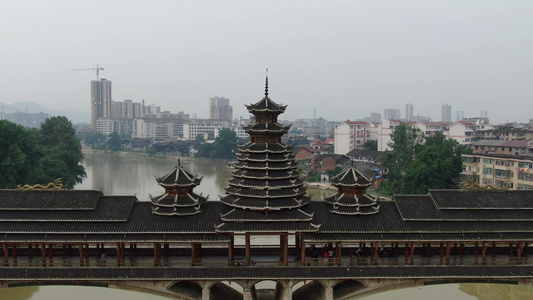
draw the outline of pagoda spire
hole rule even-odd
[[[265,91],[265,97],[268,97],[268,68],[266,68],[266,76]]]

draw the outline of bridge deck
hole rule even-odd
[[[170,257],[157,262],[152,258],[139,257],[122,261],[113,256],[108,256],[105,260],[93,258],[81,260],[77,258],[45,260],[44,264],[40,258],[26,259],[28,258],[9,259],[0,270],[0,280],[159,280],[165,280],[244,279],[317,279],[378,278],[383,279],[432,278],[516,278],[533,277],[533,259],[526,257],[519,258],[500,255],[489,257],[484,261],[472,255],[458,256],[451,256],[449,261],[442,260],[438,255],[429,256],[415,255],[412,261],[406,261],[404,257],[380,257],[375,260],[367,259],[353,259],[349,256],[343,256],[340,261],[326,261],[322,258],[306,261],[306,265],[300,266],[300,261],[292,256],[288,266],[283,266],[278,256],[256,256],[252,266],[244,266],[240,264],[229,265],[226,257],[208,256],[194,262],[193,267],[190,257]]]
[[[448,278],[452,279],[469,278],[512,278],[521,279],[533,276],[533,266],[529,265],[505,266],[489,266],[485,265],[471,266],[444,266],[358,266],[304,267],[240,267],[236,268],[212,267],[144,267],[132,268],[128,267],[116,268],[81,267],[67,268],[54,267],[40,268],[36,267],[28,268],[18,267],[4,268],[0,269],[0,279],[5,280],[29,281],[44,280],[140,280],[215,280],[260,279],[360,279],[395,279],[418,278],[422,279],[433,278],[439,279]]]

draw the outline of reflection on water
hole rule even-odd
[[[162,176],[171,171],[178,163],[177,158],[173,157],[165,158],[155,158],[133,153],[96,153],[86,152],[83,164],[87,173],[87,178],[80,184],[75,186],[75,189],[100,189],[107,195],[131,195],[135,194],[140,201],[149,201],[149,195],[156,196],[165,190],[157,184],[154,176]],[[209,196],[209,200],[219,200],[218,195],[223,195],[230,174],[227,161],[222,160],[185,158],[181,158],[181,165],[193,174],[204,177],[200,185],[194,191]]]
[[[0,289],[0,299],[4,299],[23,300],[37,299],[38,298],[33,298],[33,295],[38,292],[39,288],[39,287],[32,286],[30,287],[16,288],[12,288]]]
[[[0,289],[0,300],[48,300],[69,299],[84,300],[105,300],[110,299],[117,300],[121,299],[136,300],[161,300],[169,298],[143,293],[110,288],[79,286],[31,286],[27,287],[21,287]]]
[[[460,284],[460,290],[470,295],[476,296],[479,299],[513,299],[511,300],[533,299],[533,287],[529,286],[525,286],[502,284],[474,284]]]

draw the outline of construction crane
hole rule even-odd
[[[99,67],[98,63],[96,66],[96,68],[92,68],[78,69],[74,69],[74,71],[88,70],[92,70],[92,71],[96,70],[96,76],[98,81],[99,79],[99,72],[100,70],[104,70],[104,68],[103,67]]]

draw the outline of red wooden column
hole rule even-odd
[[[303,238],[303,236],[301,236],[300,241],[300,256],[301,260],[300,263],[302,266],[305,265],[306,257],[306,246],[305,242]]]
[[[519,259],[518,263],[521,263],[522,253],[523,248],[524,246],[524,242],[518,242],[517,249],[518,247],[517,253],[518,261]]]
[[[439,264],[443,264],[444,248],[443,250],[444,246],[443,248],[443,242],[440,242],[439,246],[440,248],[439,252],[440,258]]]
[[[161,265],[161,261],[160,244],[158,243],[153,243],[154,253],[154,262],[155,266],[159,266]]]
[[[298,257],[300,256],[300,247],[301,243],[300,242],[300,238],[301,238],[299,234],[295,234],[295,247],[294,254],[297,258]]]
[[[33,257],[33,245],[34,244],[30,243],[28,245],[28,259],[32,259]]]
[[[78,243],[79,254],[80,258],[80,266],[83,266],[84,264],[84,250],[83,245],[82,243]],[[41,248],[43,248],[43,244],[41,244]],[[43,259],[44,261],[44,258]]]
[[[48,244],[48,253],[49,265],[52,266],[53,266],[53,244]]]
[[[42,258],[42,266],[46,266],[46,247],[44,243],[40,243],[41,254]]]
[[[283,234],[281,235],[282,241],[281,245],[282,249],[282,257],[283,265],[286,266],[288,265],[288,234]]]
[[[89,243],[85,243],[85,263],[88,267],[89,265]]]
[[[251,257],[250,246],[251,242],[250,241],[250,236],[247,232],[245,235],[245,259],[244,264],[246,265],[250,265],[250,255]]]
[[[13,260],[13,265],[16,266],[17,266],[17,248],[15,243],[13,246],[13,254],[12,252]]]
[[[164,244],[164,255],[166,259],[168,259],[170,250],[169,244],[170,243],[166,242]]]
[[[406,241],[405,246],[405,260],[404,264],[408,264],[409,260],[409,246],[407,245],[409,245]]]
[[[372,258],[372,262],[373,264],[377,264],[378,253],[379,247],[379,242],[375,242],[374,245],[373,253]]]
[[[483,242],[482,247],[482,264],[486,264],[486,253],[488,248],[488,244],[487,242]]]
[[[67,257],[67,253],[66,244],[62,244],[62,259],[66,259]]]
[[[337,241],[335,251],[335,255],[336,265],[339,266],[341,265],[342,251],[342,243]]]
[[[229,237],[230,240],[228,244],[228,265],[230,265],[230,266],[234,264],[234,236],[232,233]]]
[[[4,242],[3,244],[4,258],[4,265],[7,266],[9,265],[9,250],[7,245],[8,244]]]
[[[414,258],[414,256],[415,244],[416,246],[415,242],[411,242],[410,258],[410,264],[413,264]]]
[[[446,249],[446,264],[449,264],[450,259],[451,243],[452,242],[447,242]]]
[[[474,264],[478,264],[478,242],[475,242],[475,253],[474,251],[475,257]]]
[[[200,265],[201,251],[201,243],[191,243],[191,248],[192,258],[191,256],[192,264],[195,265]]]

